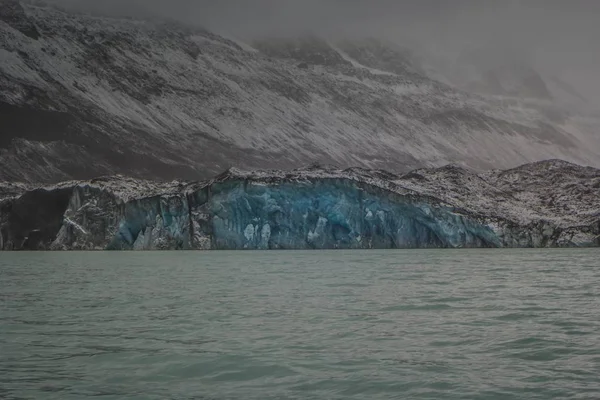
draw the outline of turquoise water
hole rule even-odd
[[[15,399],[403,399],[600,399],[600,250],[461,250],[262,252],[34,253],[0,253],[0,399]]]

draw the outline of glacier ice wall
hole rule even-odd
[[[141,250],[146,249],[172,249],[176,250],[191,249],[190,240],[190,212],[188,203],[185,196],[176,196],[166,197],[157,196],[128,202],[124,207],[124,215],[115,236],[106,248],[115,250],[132,249]]]
[[[380,190],[369,189],[349,180],[333,179],[308,182],[295,182],[272,185],[243,180],[224,181],[185,196],[156,197],[133,201],[125,205],[123,216],[115,236],[107,247],[113,249],[191,249],[200,248],[223,249],[314,249],[492,247],[502,246],[499,238],[489,227],[447,208],[435,206],[424,201]]]
[[[451,206],[436,198],[419,192],[388,187],[385,180],[374,178],[358,178],[337,173],[324,177],[322,172],[289,175],[272,172],[266,175],[256,174],[249,178],[238,172],[220,177],[210,182],[185,185],[156,185],[119,178],[105,185],[91,182],[27,191],[20,196],[0,200],[0,250],[82,249],[93,250],[280,249],[456,248],[463,247],[563,247],[600,246],[600,223],[560,226],[548,220],[536,219],[523,223],[499,216],[495,212],[484,213]]]

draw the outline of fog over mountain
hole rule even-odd
[[[451,60],[463,51],[473,48],[485,48],[497,58],[518,56],[534,64],[543,73],[558,76],[572,85],[596,107],[600,109],[600,45],[597,40],[600,35],[600,2],[593,0],[457,0],[453,1],[435,0],[150,0],[52,0],[64,6],[115,15],[126,15],[138,17],[153,16],[173,18],[190,24],[201,25],[219,33],[234,35],[245,40],[261,37],[296,35],[309,32],[330,37],[377,36]]]
[[[53,182],[69,179],[87,179],[116,173],[150,179],[209,178],[231,167],[293,169],[316,163],[404,172],[420,167],[439,167],[452,163],[479,170],[511,168],[527,163],[553,159],[600,167],[600,59],[596,43],[600,5],[590,1],[515,1],[267,0],[192,1],[188,0],[0,0],[0,181]]]

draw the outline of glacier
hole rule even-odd
[[[124,217],[109,248],[128,249],[153,249],[162,247],[180,249],[202,248],[202,237],[214,249],[323,249],[469,247],[499,247],[501,242],[490,228],[444,207],[434,207],[429,203],[390,193],[377,192],[359,186],[354,182],[330,179],[307,183],[286,183],[269,186],[246,181],[226,181],[186,196],[150,199],[127,204]]]
[[[0,248],[5,250],[36,249],[73,250],[226,250],[313,249],[485,248],[516,247],[598,246],[600,242],[600,196],[583,184],[582,191],[593,197],[582,199],[589,208],[581,208],[581,215],[552,220],[526,202],[517,202],[515,193],[502,198],[499,193],[484,194],[491,182],[500,185],[490,177],[474,175],[463,169],[448,167],[432,170],[418,170],[401,177],[386,172],[357,169],[340,170],[328,168],[314,168],[290,171],[246,171],[230,170],[210,181],[161,183],[114,176],[97,180],[68,182],[52,187],[28,189],[20,187],[11,196],[0,200]],[[533,164],[522,171],[506,171],[496,177],[514,183],[514,173],[548,175],[548,170]],[[584,170],[576,173],[586,173],[592,188],[600,182],[599,170]],[[570,172],[571,164],[559,165],[556,173]],[[478,186],[465,196],[466,181]],[[446,192],[437,185],[445,181]],[[511,198],[516,201],[510,207],[506,205]],[[26,216],[35,209],[34,218]]]

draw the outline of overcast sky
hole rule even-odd
[[[295,34],[310,31],[327,35],[350,36],[379,35],[401,43],[454,52],[469,45],[474,45],[516,50],[529,57],[551,73],[555,72],[569,79],[587,96],[600,102],[600,0],[100,0],[52,0],[66,5],[82,7],[109,13],[133,15],[161,15],[204,26],[210,29],[244,38],[248,37]]]

